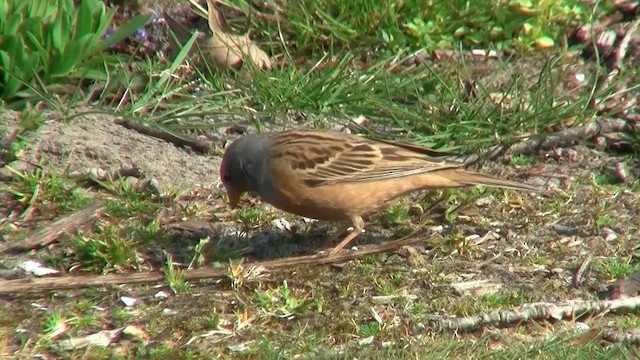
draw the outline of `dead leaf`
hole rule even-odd
[[[451,286],[457,294],[464,296],[475,297],[491,294],[495,294],[499,292],[504,286],[500,283],[485,279],[480,280],[468,281],[463,282],[453,283],[452,282]]]
[[[91,346],[105,347],[114,342],[118,341],[118,340],[122,334],[123,327],[111,330],[103,330],[99,332],[84,336],[77,337],[66,340],[64,340],[59,343],[59,347],[64,350],[71,350],[83,348]]]
[[[215,6],[218,0],[207,0],[208,12],[207,10],[208,18],[208,24],[210,29],[214,34],[219,32],[230,33],[232,29],[228,25],[224,16],[215,9]]]
[[[602,337],[602,330],[598,328],[594,328],[584,332],[575,338],[571,339],[570,344],[574,346],[584,346],[597,340]]]
[[[268,55],[254,44],[246,35],[234,35],[223,31],[228,28],[225,20],[215,8],[216,0],[207,0],[209,26],[212,32],[212,37],[206,40],[203,48],[210,57],[213,62],[212,65],[221,70],[232,68],[236,69],[242,65],[245,59],[250,61],[259,68],[264,69],[271,69],[271,63]]]
[[[231,69],[239,70],[245,62],[249,62],[260,69],[271,69],[271,61],[269,56],[261,49],[246,35],[236,35],[229,33],[230,29],[221,14],[215,9],[216,0],[207,0],[208,11],[207,9],[209,27],[212,33],[211,37],[200,38],[195,41],[205,61],[212,67],[220,71],[225,71]],[[163,15],[180,44],[176,44],[172,39],[172,45],[176,48],[185,44],[191,36],[191,32],[166,13]]]
[[[271,62],[269,57],[264,51],[259,48],[245,35],[240,36],[227,33],[229,28],[221,14],[215,9],[216,0],[207,0],[209,25],[213,35],[207,42],[208,50],[214,65],[220,69],[224,70],[230,67],[235,68],[241,66],[245,59],[250,61],[260,69],[271,69]]]

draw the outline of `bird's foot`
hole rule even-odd
[[[323,240],[322,241],[320,245],[321,247],[326,248],[332,248],[336,245],[336,241],[344,236],[345,237],[349,235],[348,230],[351,226],[350,224],[346,224],[346,225],[341,226],[327,238]]]
[[[329,255],[332,255],[342,251],[346,251],[345,247],[354,240],[357,236],[361,234],[362,230],[363,229],[354,229],[351,233],[347,234],[338,244],[332,247],[329,251]]]

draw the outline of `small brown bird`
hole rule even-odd
[[[266,202],[284,211],[310,218],[333,221],[346,221],[350,223],[340,229],[329,239],[332,243],[352,225],[354,230],[329,252],[334,253],[342,249],[361,233],[365,223],[362,217],[384,207],[392,200],[402,195],[419,190],[480,185],[536,192],[541,191],[537,187],[513,181],[505,180],[463,169],[463,164],[435,158],[446,154],[425,147],[392,141],[371,139],[333,131],[290,130],[280,132],[245,135],[228,146],[221,163],[220,171],[221,181],[226,189],[231,207],[236,208],[242,193],[255,192]]]

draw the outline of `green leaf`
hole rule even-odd
[[[46,8],[45,8],[43,16],[48,19],[52,19],[57,17],[58,12],[67,12],[72,11],[73,7],[70,7],[69,4],[63,4],[59,1],[52,1],[42,0],[42,2],[46,4]]]
[[[107,38],[99,43],[94,50],[95,52],[102,51],[119,42],[123,40],[135,32],[139,28],[145,25],[149,20],[151,16],[149,15],[138,15],[126,23],[120,26],[117,31]],[[99,34],[102,35],[103,33]]]
[[[100,1],[92,0],[83,0],[83,5],[87,4],[86,5],[89,11],[92,16],[98,13],[102,9],[104,8],[104,3]]]
[[[93,15],[92,10],[90,5],[90,1],[86,1],[82,0],[80,6],[80,8],[77,15],[76,20],[76,35],[80,37],[89,33],[92,32]]]
[[[137,111],[150,101],[151,97],[158,93],[158,91],[169,79],[169,74],[173,74],[180,65],[182,65],[196,41],[197,37],[195,32],[190,38],[184,45],[176,56],[171,65],[163,75],[158,80],[153,83],[153,87],[152,91],[146,91],[144,96],[135,104],[131,105],[135,112]]]
[[[96,81],[105,81],[109,80],[109,76],[106,69],[105,68],[97,69],[93,69],[89,68],[82,73],[82,78],[85,79],[90,79]]]
[[[34,49],[39,57],[42,66],[49,63],[50,59],[50,55],[48,50],[44,47],[42,41],[42,37],[38,38],[33,34],[27,31],[24,36],[26,41],[29,43],[30,48]]]
[[[16,35],[14,44],[12,46],[12,53],[11,53],[14,58],[14,62],[19,66],[16,67],[21,68],[22,65],[23,67],[23,63],[26,58],[26,53],[28,50],[25,46],[24,40],[21,36],[17,36]]]
[[[8,51],[0,51],[0,55],[2,59],[4,75],[4,87],[3,96],[12,96],[22,87],[24,82],[28,82],[31,78],[25,78],[24,75],[25,72],[21,66],[31,72],[32,70],[28,69],[29,64],[26,60],[24,49],[24,44],[20,36],[15,36],[7,43]]]
[[[0,50],[0,69],[2,69],[3,70],[9,68],[11,64],[10,57],[7,51],[3,50]],[[3,75],[5,75],[4,72]]]
[[[63,52],[56,49],[49,49],[49,62],[46,67],[44,74],[44,79],[45,83],[49,81],[58,68],[60,68],[60,64],[65,60],[62,59],[63,55]]]
[[[30,5],[27,9],[27,10],[26,14],[31,17],[48,17],[48,10],[49,8],[48,1],[44,0],[30,0]]]
[[[16,59],[16,54],[18,50],[19,45],[18,41],[19,37],[17,36],[8,36],[4,39],[2,49],[7,51],[12,57],[12,60],[15,61]]]
[[[23,81],[27,82],[31,82],[34,76],[37,72],[38,66],[39,59],[38,54],[34,53],[25,54],[25,58],[21,67],[23,74]]]
[[[70,31],[72,30],[71,24],[72,22],[70,14],[62,14],[58,13],[58,19],[60,19],[62,35],[61,40],[62,38],[62,46],[61,50],[67,47],[68,42],[72,40],[76,34]]]
[[[82,55],[80,60],[83,60],[89,57],[98,54],[93,49],[95,45],[101,41],[98,35],[94,34],[87,34],[77,40],[80,46],[80,50]]]
[[[19,13],[24,14],[24,12],[29,3],[29,2],[24,1],[26,2],[18,2],[16,5],[16,2],[9,3],[9,9],[8,13],[11,14],[15,14]]]
[[[49,36],[53,49],[58,50],[56,51],[62,52],[64,48],[62,37],[63,37],[62,28],[62,21],[54,21],[49,29]]]
[[[0,36],[0,49],[7,50],[11,47],[11,42],[13,41],[14,35],[4,35]]]
[[[53,77],[69,76],[77,71],[78,74],[90,73],[97,79],[104,79],[106,72],[113,63],[106,53],[94,58],[102,63],[87,61],[113,44],[129,36],[148,21],[149,16],[141,15],[126,23],[107,40],[103,42],[102,37],[111,24],[116,11],[105,6],[102,0],[0,0],[0,61],[0,97],[12,97],[19,93],[30,93],[35,89],[20,90],[26,88],[49,89]]]
[[[81,45],[79,41],[71,41],[65,50],[62,54],[60,61],[52,71],[51,76],[64,76],[69,74],[80,61],[84,54],[83,54]]]
[[[37,38],[40,43],[44,41],[42,34],[42,18],[38,17],[33,17],[35,18],[26,19],[21,26],[19,32],[22,34],[28,33],[32,34],[36,38]]]
[[[12,71],[13,66],[12,65],[11,57],[8,52],[0,49],[0,63],[3,65],[0,67],[0,71],[2,71],[2,97],[5,98],[13,96],[16,93],[20,86],[20,82]]]
[[[8,5],[7,1],[3,0],[0,0],[0,26],[4,20],[2,19],[5,19],[7,15],[9,6]]]
[[[19,27],[23,20],[23,17],[21,13],[12,13],[14,14],[9,15],[6,20],[4,30],[4,34],[17,34],[17,31]]]
[[[69,14],[73,14],[77,11],[76,4],[77,0],[58,0],[59,2],[59,6],[58,4],[59,9],[65,9],[65,13]],[[85,0],[80,0],[83,1]]]
[[[94,28],[95,33],[104,34],[107,30],[112,24],[115,13],[114,9],[108,8],[110,9],[105,9],[104,4],[100,2],[100,8],[98,12],[100,16],[96,18],[96,24]]]

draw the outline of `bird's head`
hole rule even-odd
[[[220,169],[220,180],[228,195],[229,203],[232,208],[236,208],[241,197],[246,192],[253,191],[257,191],[255,181],[259,167],[256,165],[265,154],[260,145],[262,142],[259,137],[251,135],[245,135],[228,146],[221,162]]]

